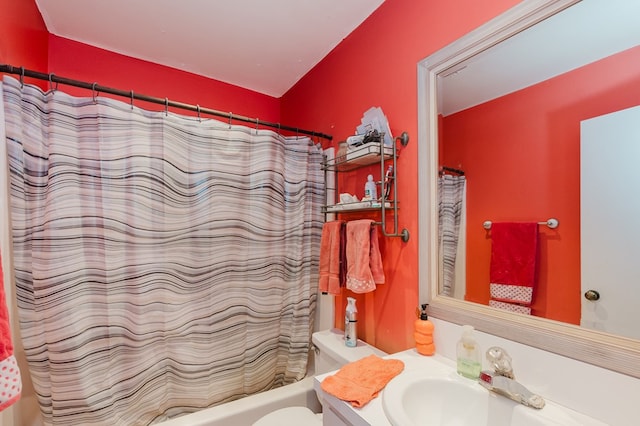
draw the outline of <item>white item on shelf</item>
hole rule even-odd
[[[387,147],[392,147],[393,143],[393,139],[387,119],[380,107],[372,107],[365,112],[361,120],[361,125],[357,127],[357,134],[365,134],[367,131],[376,130],[380,133],[384,133],[384,145]]]
[[[373,179],[373,175],[369,174],[367,178],[367,182],[365,183],[364,190],[364,194],[363,200],[377,200],[377,189],[376,184]]]
[[[357,196],[349,194],[350,193],[341,193],[339,197],[340,199],[340,203],[343,204],[351,203],[355,203],[359,202]]]
[[[377,209],[382,207],[382,203],[379,201],[373,201],[363,201],[351,203],[346,203],[342,204],[340,203],[333,205],[326,206],[327,213],[353,210],[372,209]],[[385,208],[392,208],[391,202],[385,202]]]
[[[379,160],[380,152],[380,144],[377,142],[373,142],[356,147],[349,147],[347,151],[346,161],[352,164],[357,164],[366,165]],[[384,147],[383,153],[386,158],[390,158],[393,154],[393,147]]]
[[[352,146],[361,144],[364,139],[365,135],[363,134],[357,134],[352,136],[348,137],[346,141],[348,146]]]

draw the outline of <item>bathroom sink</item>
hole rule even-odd
[[[483,425],[483,419],[487,419],[489,396],[486,390],[473,381],[444,374],[436,375],[425,373],[415,373],[409,374],[402,374],[388,383],[383,392],[382,400],[384,412],[391,424],[395,426],[424,425],[428,424],[439,425]]]
[[[540,410],[524,406],[502,396],[492,393],[473,380],[467,379],[451,371],[433,371],[405,370],[402,374],[396,377],[387,384],[382,395],[383,410],[389,421],[394,426],[431,425],[516,426],[532,426],[555,425],[571,426],[588,425],[602,425],[603,423],[548,401],[544,408]]]

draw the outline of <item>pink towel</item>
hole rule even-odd
[[[344,221],[338,220],[336,221],[326,222],[323,227],[321,238],[319,268],[319,290],[324,293],[334,294],[335,295],[340,294],[340,288],[344,278],[343,266],[344,264],[343,227]]]
[[[347,264],[346,287],[355,293],[365,293],[375,290],[377,284],[382,284],[385,280],[381,256],[378,243],[377,227],[372,227],[373,221],[366,219],[361,220],[349,221],[346,226],[346,260]]]
[[[19,370],[13,352],[13,346],[11,338],[7,306],[4,291],[3,275],[0,258],[0,411],[1,411],[17,401],[20,397],[21,393],[21,379]]]
[[[378,235],[378,226],[371,226],[370,231],[370,260],[369,264],[375,284],[383,284],[385,281],[384,270],[383,270],[381,253],[379,248]]]
[[[490,298],[496,301],[527,306],[532,303],[533,295],[537,274],[538,232],[538,224],[534,223],[493,223],[491,227],[492,248],[490,270]]]

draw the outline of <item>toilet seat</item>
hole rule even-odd
[[[251,426],[298,426],[303,425],[307,426],[322,425],[321,417],[313,412],[308,407],[286,407],[272,412],[264,416]]]

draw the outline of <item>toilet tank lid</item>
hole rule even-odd
[[[373,354],[382,357],[388,355],[387,353],[358,339],[357,347],[346,347],[344,339],[344,331],[335,328],[330,330],[325,330],[313,333],[312,340],[315,346],[321,351],[344,364],[349,363]]]

